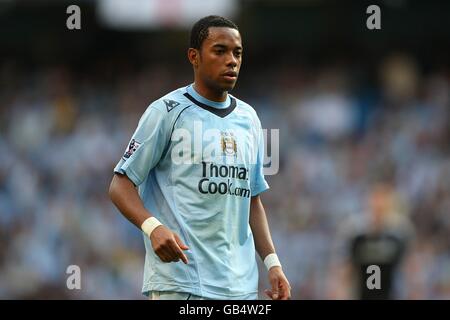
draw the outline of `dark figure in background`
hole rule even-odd
[[[369,228],[366,232],[359,233],[350,240],[350,254],[353,271],[357,299],[394,299],[394,283],[396,274],[399,266],[405,253],[407,243],[407,239],[406,235],[398,225],[392,227],[392,216],[395,214],[392,188],[388,185],[381,184],[374,187],[369,197],[370,217]],[[371,281],[370,277],[377,272],[367,270],[370,265],[376,265],[380,268],[379,276],[380,274],[379,288],[374,288],[370,289],[368,285]]]

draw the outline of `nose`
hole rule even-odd
[[[226,62],[227,67],[231,67],[233,68],[237,66],[238,65],[238,61],[236,57],[234,56],[233,52],[232,52],[227,55],[227,64]]]

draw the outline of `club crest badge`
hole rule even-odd
[[[237,145],[236,140],[233,134],[234,133],[222,132],[221,133],[221,147],[223,154],[223,155],[230,156],[237,156]]]

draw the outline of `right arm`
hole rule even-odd
[[[155,101],[146,110],[141,118],[124,155],[114,169],[115,173],[111,182],[109,190],[109,196],[114,204],[122,214],[125,217],[148,236],[151,242],[152,247],[157,256],[164,262],[173,262],[181,260],[187,264],[187,258],[183,251],[188,249],[176,234],[163,225],[153,224],[154,219],[146,221],[153,216],[145,207],[138,193],[136,187],[145,181],[151,169],[155,167],[161,158],[163,151],[169,140],[169,133],[172,127],[172,120],[169,116],[165,106],[161,101]]]
[[[109,196],[114,204],[122,214],[125,217],[137,227],[141,229],[142,223],[153,215],[145,208],[133,182],[125,175],[115,173],[109,187]],[[189,249],[181,240],[177,234],[173,232],[163,225],[157,227],[148,235],[151,241],[153,250],[163,262],[177,262],[180,258],[186,265],[188,262],[187,258],[183,251]]]

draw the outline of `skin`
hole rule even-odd
[[[255,243],[255,248],[262,260],[270,253],[275,253],[275,249],[271,237],[264,207],[261,200],[260,195],[252,197],[250,207],[250,223]],[[272,267],[268,272],[269,282],[271,285],[271,290],[265,290],[266,295],[273,300],[286,300],[291,298],[291,287],[281,267]]]
[[[223,27],[210,27],[208,35],[200,49],[188,48],[188,58],[193,67],[194,73],[194,89],[205,98],[213,101],[222,102],[226,100],[229,91],[233,89],[237,80],[242,61],[242,45],[240,33],[235,29]],[[136,188],[126,175],[115,174],[110,185],[109,194],[112,201],[126,218],[140,229],[143,222],[153,215],[144,206]],[[187,265],[188,260],[183,251],[189,249],[175,232],[162,225],[154,229],[150,236],[153,249],[161,260],[168,263],[181,261]],[[256,250],[262,259],[275,250],[271,237],[265,211],[259,195],[251,198],[250,215],[250,225],[254,237]],[[290,285],[281,267],[272,267],[268,272],[269,281],[272,289],[264,291],[270,299],[277,300],[286,300],[291,298]]]
[[[197,92],[204,97],[213,101],[222,102],[226,100],[228,92],[234,88],[237,80],[242,61],[242,46],[241,37],[238,31],[234,29],[222,27],[210,27],[207,38],[203,42],[200,49],[188,48],[188,58],[194,69],[194,87]],[[228,72],[232,72],[237,73],[235,77],[229,78],[224,75]]]
[[[388,185],[381,184],[374,186],[369,196],[369,200],[368,201],[371,214],[372,224],[372,230],[375,232],[382,230],[386,219],[388,218],[389,214],[392,209],[392,201],[393,203],[392,194],[392,190]]]

